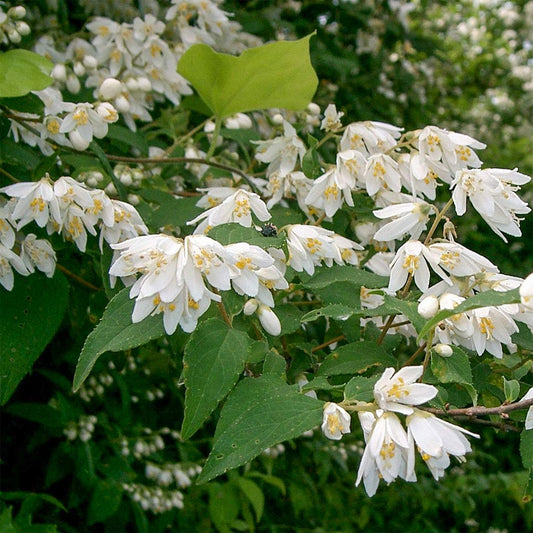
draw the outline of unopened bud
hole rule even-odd
[[[434,348],[435,352],[442,357],[449,357],[453,354],[453,350],[451,346],[447,344],[438,344],[434,346]]]
[[[278,113],[272,117],[272,120],[273,124],[278,125],[282,125],[284,120],[282,115]]]
[[[428,319],[434,317],[439,309],[439,302],[436,296],[430,295],[422,299],[418,305],[417,309],[419,314],[424,318]]]
[[[149,79],[145,77],[141,77],[137,79],[138,83],[138,89],[144,92],[148,92],[152,90],[152,85]]]
[[[116,98],[121,94],[122,90],[122,85],[120,81],[114,78],[106,78],[101,84],[99,89],[99,93],[102,99],[109,100]]]
[[[76,62],[73,67],[73,69],[74,73],[78,76],[83,76],[86,72],[86,70],[82,62]]]
[[[67,75],[66,68],[64,64],[58,63],[53,68],[51,72],[51,76],[56,80],[61,82],[65,82],[67,78]]]
[[[320,113],[320,107],[315,103],[311,102],[307,107],[307,111],[312,115],[319,115]]]
[[[87,69],[92,70],[96,69],[98,65],[97,59],[94,56],[90,55],[86,55],[83,59],[83,64]]]
[[[71,74],[67,77],[66,82],[66,86],[69,91],[74,94],[76,94],[80,91],[81,87],[80,81],[79,80],[77,76],[73,74]]]
[[[18,21],[16,24],[16,29],[19,34],[23,36],[29,35],[31,31],[30,27],[26,22],[22,21]]]
[[[274,336],[280,335],[281,331],[281,324],[278,318],[271,308],[265,305],[260,305],[257,312],[259,319],[260,323],[266,332]]]
[[[245,315],[249,316],[253,314],[257,309],[259,303],[257,299],[253,298],[246,302],[243,308],[243,311]]]
[[[74,148],[79,151],[83,151],[87,149],[90,143],[90,142],[83,138],[77,130],[74,130],[69,133],[69,139],[71,142]]]
[[[118,111],[123,113],[128,112],[130,108],[130,104],[126,97],[122,95],[117,98],[116,98],[114,102],[115,106]]]
[[[26,11],[25,7],[21,6],[16,6],[11,8],[10,8],[7,13],[9,17],[16,19],[21,19],[25,17],[26,15]]]

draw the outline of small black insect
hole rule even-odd
[[[277,228],[274,224],[270,223],[265,223],[261,228],[260,232],[263,236],[268,237],[275,237],[279,234],[277,232]]]

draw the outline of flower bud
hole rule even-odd
[[[116,98],[114,102],[116,109],[120,112],[124,113],[129,111],[130,109],[130,104],[126,97],[122,95],[117,98]]]
[[[117,195],[117,191],[114,184],[113,183],[109,183],[105,188],[104,190],[106,193],[107,194],[111,196],[115,196]]]
[[[140,199],[138,195],[133,194],[129,194],[127,197],[127,200],[129,204],[134,205],[138,205],[140,201]]]
[[[125,172],[119,178],[121,183],[127,187],[131,186],[133,182],[133,181],[131,173]]]
[[[272,120],[273,124],[278,125],[282,125],[284,120],[282,115],[278,113],[272,117]]]
[[[15,6],[9,9],[7,13],[9,17],[16,19],[21,19],[25,17],[26,15],[26,11],[25,7],[18,5],[20,6]]]
[[[106,78],[100,86],[99,90],[99,94],[102,99],[107,100],[111,100],[118,97],[122,91],[122,85],[120,81],[114,78]]]
[[[333,440],[341,440],[342,435],[350,432],[350,428],[351,418],[348,412],[337,404],[328,401],[324,406],[323,417],[323,421],[321,428],[326,437]]]
[[[74,130],[69,133],[69,139],[75,149],[79,151],[83,151],[87,149],[90,143],[90,142],[83,138],[77,130]]]
[[[307,107],[307,111],[312,115],[319,115],[320,113],[320,108],[316,103],[312,102],[310,103],[309,103]]]
[[[8,28],[7,31],[7,35],[9,39],[12,43],[16,44],[20,43],[21,39],[21,35],[14,29],[12,28]]]
[[[418,313],[424,318],[429,319],[435,316],[439,308],[439,302],[436,296],[431,295],[422,299],[418,305]]]
[[[451,346],[447,344],[438,344],[434,346],[434,348],[435,352],[442,357],[449,357],[453,354],[453,350]]]
[[[139,90],[139,83],[136,78],[131,77],[126,80],[125,84],[129,91],[135,91]]]
[[[83,65],[89,70],[93,70],[97,68],[98,64],[97,60],[94,56],[90,55],[86,55],[83,59]]]
[[[83,76],[86,72],[86,70],[82,62],[77,61],[79,62],[74,63],[73,69],[74,73],[78,76]]]
[[[16,30],[20,35],[24,36],[29,35],[31,31],[30,27],[26,22],[22,21],[18,21],[16,24]]]
[[[51,76],[56,80],[61,82],[65,82],[67,78],[67,74],[65,65],[64,64],[58,63],[53,68],[51,72]]]
[[[246,302],[243,308],[243,311],[245,315],[249,316],[253,314],[257,309],[259,303],[257,299],[253,298]]]
[[[74,94],[76,94],[80,91],[81,87],[80,81],[79,81],[78,77],[74,74],[69,74],[66,80],[66,86],[69,91]]]
[[[137,79],[139,91],[140,90],[144,92],[148,92],[152,90],[152,85],[149,79],[145,77],[140,77]]]
[[[275,336],[280,335],[281,331],[281,324],[278,318],[271,308],[265,305],[260,305],[257,311],[260,323],[267,333]]]

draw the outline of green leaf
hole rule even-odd
[[[363,270],[351,265],[334,265],[331,267],[318,269],[313,276],[307,276],[304,274],[300,274],[303,284],[306,288],[313,289],[325,288],[332,283],[340,281],[346,281],[351,282],[358,286],[364,286],[368,288],[379,288],[388,286],[388,278]]]
[[[272,247],[279,248],[283,245],[285,239],[281,236],[271,237],[267,237],[261,234],[261,232],[251,227],[244,227],[237,223],[227,223],[216,226],[209,230],[207,235],[224,245],[241,242],[246,242],[252,245],[256,245],[264,249]]]
[[[49,405],[33,402],[28,402],[26,403],[12,403],[5,408],[5,412],[49,427],[58,427],[62,426],[61,416],[58,410]]]
[[[520,385],[518,381],[514,379],[508,380],[503,376],[502,376],[504,392],[506,401],[510,403],[515,401],[518,397],[520,392]]]
[[[280,41],[246,50],[238,57],[215,52],[206,44],[197,44],[188,49],[179,61],[178,72],[189,80],[200,96],[217,117],[222,118],[240,112],[279,107],[294,110],[303,110],[311,100],[316,90],[318,80],[310,61],[309,52],[309,42],[311,34],[297,41]]]
[[[12,507],[7,507],[0,513],[0,531],[3,533],[19,533],[15,527],[12,522]]]
[[[419,334],[419,338],[423,337],[441,321],[454,315],[467,311],[478,308],[503,305],[521,302],[518,288],[509,291],[503,292],[492,290],[485,291],[469,298],[452,310],[442,310],[429,320],[421,330]]]
[[[523,467],[528,470],[533,468],[533,430],[523,430],[521,434],[520,443],[520,451]]]
[[[273,349],[268,351],[265,358],[263,366],[263,374],[267,374],[277,376],[275,377],[281,378],[285,375],[287,363],[284,357],[280,355],[277,351]]]
[[[145,136],[138,132],[133,132],[128,128],[115,124],[109,124],[108,131],[106,138],[111,139],[132,147],[138,149],[142,155],[148,155],[149,146]]]
[[[529,503],[533,498],[533,468],[530,468],[528,474],[527,482],[524,488],[523,496],[522,497],[522,501],[525,503]]]
[[[360,376],[353,377],[346,385],[344,393],[344,397],[346,401],[360,401],[369,402],[373,400],[373,389],[375,384],[380,377],[376,375],[371,378]]]
[[[519,331],[512,336],[512,341],[526,350],[533,351],[533,333],[526,324],[522,323],[518,323]]]
[[[351,316],[360,310],[348,306],[343,304],[331,304],[324,307],[312,310],[301,317],[301,322],[310,322],[316,320],[321,317],[326,317],[338,319]]]
[[[318,376],[327,376],[347,374],[354,374],[363,372],[372,366],[394,366],[396,362],[395,358],[388,354],[386,350],[381,346],[373,342],[364,341],[360,341],[341,346],[329,355],[320,366],[316,374]]]
[[[317,139],[308,134],[308,143],[310,147],[305,154],[302,160],[302,169],[304,173],[307,177],[311,179],[315,179],[322,174],[322,170],[320,165],[320,161],[315,147],[317,143]]]
[[[218,531],[222,533],[231,533],[230,524],[237,518],[239,511],[239,495],[235,488],[229,484],[224,484],[214,483],[209,488],[209,514]]]
[[[184,365],[184,378],[186,387],[184,419],[182,429],[182,439],[188,439],[199,429],[205,420],[234,386],[243,370],[252,341],[245,333],[231,328],[224,322],[216,317],[201,323],[193,333],[185,348]]]
[[[186,222],[193,219],[203,211],[196,206],[197,197],[183,198],[178,198],[168,193],[155,189],[144,189],[139,192],[146,201],[158,204],[160,205],[150,213],[148,217],[143,217],[148,225],[157,231],[160,227],[170,226],[185,226]]]
[[[452,346],[453,352],[450,357],[443,357],[439,355],[434,351],[431,352],[431,371],[440,383],[455,383],[472,385],[473,381],[470,360],[468,356],[463,350],[456,346]]]
[[[237,480],[240,489],[250,502],[254,510],[256,517],[256,521],[259,522],[262,516],[264,508],[264,495],[260,487],[256,483],[251,480],[247,478],[239,477]]]
[[[229,470],[245,464],[266,449],[288,439],[294,438],[320,424],[322,418],[323,402],[304,395],[298,392],[297,388],[289,386],[282,380],[273,376],[264,376],[259,378],[245,378],[229,396],[222,411],[215,435],[213,449],[198,479],[198,483],[204,483]]]
[[[31,51],[20,49],[15,49],[4,53],[0,53],[0,97],[16,97],[25,95],[32,91],[36,91],[44,89],[52,83],[53,79],[48,75],[51,71],[53,67],[53,63],[44,57]]]
[[[119,508],[123,494],[118,485],[109,481],[100,480],[96,485],[89,504],[87,519],[89,525],[99,522],[103,522],[113,515]]]
[[[131,323],[131,317],[135,302],[129,298],[129,288],[125,288],[109,302],[99,323],[86,339],[76,367],[73,384],[73,390],[77,391],[88,376],[90,372],[100,355],[108,351],[116,352],[133,348],[144,344],[151,340],[159,338],[165,335],[162,319],[160,315],[150,316],[138,323]]]
[[[24,376],[30,371],[35,361],[43,351],[58,329],[66,309],[68,300],[68,283],[63,275],[58,271],[52,279],[38,273],[26,278],[17,276],[13,290],[9,292],[1,288],[0,293],[0,406],[7,402]]]

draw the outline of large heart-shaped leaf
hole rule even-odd
[[[311,100],[316,90],[318,79],[310,62],[309,49],[309,42],[311,34],[297,41],[281,41],[246,50],[238,57],[215,52],[205,44],[193,45],[182,57],[178,65],[178,72],[189,80],[200,96],[217,117],[222,118],[236,113],[276,107],[294,110],[304,109]]]

